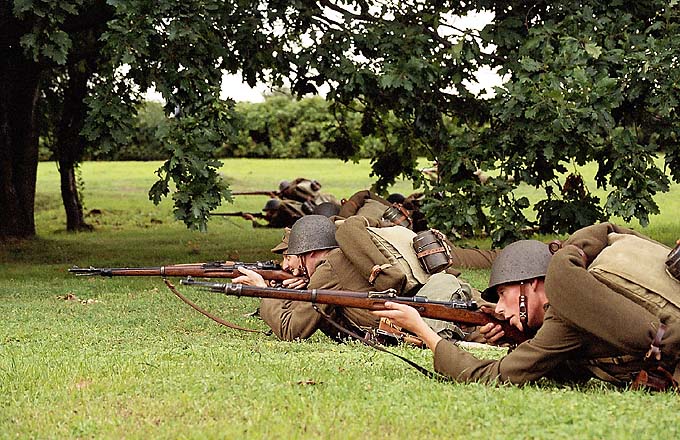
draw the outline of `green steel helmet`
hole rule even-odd
[[[287,255],[299,255],[318,250],[337,248],[338,244],[335,238],[336,228],[335,224],[327,217],[320,215],[311,214],[302,217],[295,222],[291,229],[288,244],[288,249],[283,253]]]
[[[548,245],[536,240],[520,240],[509,245],[503,249],[495,259],[492,265],[490,278],[488,288],[484,290],[481,296],[485,300],[491,302],[498,302],[497,287],[503,284],[511,283],[515,283],[536,278],[545,277],[551,256]]]
[[[273,198],[267,201],[262,211],[276,210],[280,208],[281,202],[279,199]]]

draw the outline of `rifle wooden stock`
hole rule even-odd
[[[525,341],[528,337],[507,321],[501,321],[488,314],[478,310],[477,302],[471,301],[438,301],[419,296],[409,297],[398,297],[393,290],[382,292],[357,292],[337,290],[316,289],[308,290],[290,289],[278,287],[258,287],[239,284],[202,282],[188,279],[179,281],[182,285],[196,286],[210,291],[223,293],[227,295],[266,298],[301,301],[372,310],[385,310],[385,302],[389,301],[408,305],[414,307],[419,313],[423,317],[470,325],[484,325],[488,323],[493,323],[501,326],[505,334],[504,338],[518,344]]]
[[[93,267],[85,268],[73,267],[68,271],[79,276],[90,276],[97,275],[110,277],[117,276],[159,276],[182,277],[225,278],[234,278],[242,275],[238,267],[250,269],[260,274],[265,280],[278,281],[295,278],[292,274],[283,270],[280,265],[273,262],[257,262],[253,263],[231,262],[215,262],[211,263],[194,263],[152,267],[124,268],[99,268]]]

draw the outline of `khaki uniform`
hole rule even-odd
[[[337,339],[339,331],[333,327],[314,309],[312,304],[307,302],[271,299],[262,299],[260,306],[260,315],[280,339],[285,340],[304,339],[309,337],[317,330],[321,330],[330,337]],[[364,292],[375,290],[359,273],[340,249],[333,249],[316,269],[310,280],[307,289],[325,289]],[[317,307],[332,317],[337,322],[354,330],[358,328],[378,328],[379,319],[366,310],[318,304]]]
[[[484,269],[491,268],[493,261],[500,251],[498,250],[488,250],[456,247],[456,246],[450,243],[452,263],[451,267],[459,269]]]
[[[301,207],[301,203],[290,200],[282,200],[279,206],[271,217],[267,219],[267,224],[261,224],[253,220],[253,227],[258,228],[266,227],[271,228],[278,228],[291,227],[300,218],[305,215],[304,214]]]
[[[480,360],[444,339],[435,347],[434,366],[437,371],[460,381],[503,382],[522,384],[544,377],[560,380],[585,380],[593,376],[620,385],[629,385],[642,365],[642,359],[653,340],[660,323],[659,318],[596,280],[582,265],[582,258],[575,247],[570,246],[559,251],[552,257],[545,280],[545,288],[549,303],[542,326],[533,338],[523,343],[500,360]],[[583,249],[590,262],[608,245],[607,234],[613,232],[639,235],[628,229],[605,223],[578,230],[565,244],[573,244]],[[673,374],[680,354],[680,329],[670,324],[661,342],[662,366]]]
[[[363,190],[355,193],[343,203],[339,212],[338,216],[342,218],[348,218],[355,215],[362,215],[370,219],[380,220],[384,212],[391,205],[385,199],[368,190]],[[359,213],[365,206],[364,212]],[[368,201],[376,202],[378,203],[372,203]]]
[[[371,226],[378,226],[385,211],[391,205],[386,200],[368,190],[364,190],[356,193],[343,204],[335,220],[339,219],[345,219],[355,215],[366,217]],[[496,250],[487,250],[457,247],[449,241],[448,243],[451,250],[451,254],[452,262],[451,267],[457,269],[486,269],[490,268],[495,258],[500,251]],[[414,228],[414,233],[424,229],[422,228]],[[453,274],[459,275],[460,271],[452,271]]]

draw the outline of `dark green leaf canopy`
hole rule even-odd
[[[435,226],[463,234],[487,231],[498,244],[517,237],[517,230],[531,224],[523,213],[529,202],[512,194],[519,182],[546,189],[546,199],[536,205],[539,228],[547,232],[573,228],[614,215],[647,223],[649,216],[659,210],[651,197],[668,189],[670,179],[679,181],[678,113],[680,37],[680,8],[677,1],[562,1],[529,3],[521,1],[291,1],[205,0],[170,1],[126,0],[74,0],[33,2],[21,0],[2,12],[2,35],[48,77],[83,55],[79,40],[86,29],[97,30],[97,67],[92,75],[85,137],[103,149],[114,148],[130,134],[129,122],[143,91],[153,85],[164,97],[173,122],[162,136],[169,159],[157,172],[160,179],[149,192],[155,202],[172,191],[177,217],[193,227],[205,229],[209,211],[230,195],[216,171],[220,163],[211,158],[214,148],[235,134],[239,121],[231,101],[219,99],[222,72],[240,72],[250,85],[263,80],[279,86],[286,84],[298,96],[316,92],[322,84],[330,86],[329,99],[339,126],[331,149],[345,159],[355,157],[359,147],[352,134],[343,130],[343,120],[353,113],[361,113],[361,135],[383,136],[383,147],[375,151],[372,164],[378,190],[383,190],[401,175],[419,180],[415,159],[423,155],[438,163],[438,180],[422,182],[430,196],[425,208]],[[597,184],[611,191],[603,205],[583,187],[570,191],[579,174],[571,171],[569,186],[563,177],[574,165],[598,162]],[[482,68],[498,69],[505,81],[492,98],[482,98],[471,92],[476,72]],[[483,10],[493,15],[482,30],[459,28],[456,17]],[[484,185],[476,178],[479,170],[495,170]],[[385,133],[386,120],[398,121],[398,127]]]

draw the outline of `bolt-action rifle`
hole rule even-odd
[[[398,297],[394,289],[390,289],[380,292],[359,292],[336,290],[317,289],[307,290],[276,287],[261,287],[238,284],[203,282],[189,278],[180,280],[180,284],[196,287],[209,291],[222,293],[232,296],[242,296],[301,301],[372,310],[385,310],[384,303],[388,301],[404,304],[414,307],[419,313],[423,317],[470,325],[484,325],[490,322],[501,326],[508,341],[518,344],[526,340],[527,336],[506,321],[499,320],[486,313],[482,312],[475,301],[438,301],[419,296],[409,297]]]
[[[259,212],[247,212],[239,211],[237,212],[213,212],[209,213],[210,216],[214,216],[235,217],[244,217],[247,215],[249,215],[255,218],[265,219],[265,215],[263,213]]]
[[[276,198],[280,196],[280,192],[277,190],[268,191],[266,190],[260,190],[256,191],[234,191],[230,193],[235,196],[238,195],[266,195],[270,197],[271,198]]]
[[[272,261],[248,263],[240,262],[225,261],[223,262],[195,263],[150,267],[124,268],[98,268],[94,267],[82,268],[75,266],[68,270],[78,276],[93,276],[97,275],[109,277],[118,276],[148,276],[181,277],[228,278],[234,278],[243,274],[237,268],[241,267],[252,270],[258,273],[266,280],[275,285],[284,280],[295,278],[292,274],[283,270],[280,265]]]

